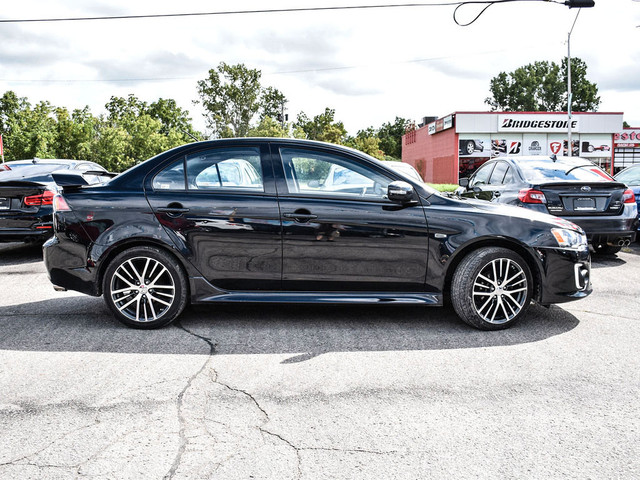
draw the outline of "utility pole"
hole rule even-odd
[[[572,113],[571,109],[572,103],[571,71],[571,62],[570,41],[572,32],[577,20],[581,10],[579,8],[577,13],[572,26],[568,34],[568,39],[567,46],[568,44],[567,67],[567,89],[568,95],[567,99],[568,103],[567,107],[568,119],[568,156],[571,157],[572,155]]]
[[[570,8],[578,8],[578,13],[577,13],[570,31],[569,30],[567,44],[568,48],[567,63],[567,89],[568,95],[567,99],[568,105],[567,104],[568,122],[568,156],[572,157],[572,114],[571,110],[572,100],[571,77],[571,65],[570,42],[571,35],[576,22],[582,8],[590,8],[595,6],[595,0],[567,0],[563,3]]]

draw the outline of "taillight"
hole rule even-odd
[[[24,206],[35,206],[48,205],[52,205],[53,202],[54,192],[50,191],[51,190],[47,190],[42,194],[28,196],[23,199]]]
[[[7,165],[3,163],[1,164],[0,165],[0,170],[4,170],[8,171],[12,169]]]
[[[543,192],[533,189],[523,189],[518,193],[518,198],[522,203],[535,204],[546,204],[546,198]]]
[[[71,209],[66,201],[62,195],[58,194],[54,196],[53,201],[53,207],[54,211],[71,211]]]
[[[632,189],[628,189],[624,191],[623,196],[623,202],[626,203],[635,203],[635,197],[634,193]]]

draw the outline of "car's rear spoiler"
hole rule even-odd
[[[84,175],[113,178],[119,174],[115,173],[100,170],[89,170],[82,172],[76,172],[60,171],[51,173],[53,179],[56,184],[64,189],[71,189],[84,187],[92,184],[88,182]]]

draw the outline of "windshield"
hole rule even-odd
[[[596,182],[607,181],[612,181],[612,178],[598,167],[587,160],[578,158],[575,160],[559,160],[555,162],[550,159],[530,160],[525,160],[517,162],[525,179],[532,183],[564,181]]]
[[[640,166],[636,167],[631,167],[621,171],[615,177],[616,180],[626,184],[635,186],[640,185]]]

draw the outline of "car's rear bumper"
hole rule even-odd
[[[0,211],[0,242],[44,241],[53,234],[53,220],[50,211],[45,211],[45,207],[42,207],[39,212],[25,212],[4,210]]]
[[[609,216],[567,216],[563,218],[579,225],[586,233],[590,243],[597,242],[609,243],[615,245],[622,240],[634,241],[638,230],[638,212],[636,204],[625,204],[624,210],[621,215]]]
[[[39,224],[31,228],[0,228],[0,242],[43,242],[53,234],[52,224]]]
[[[43,259],[51,282],[56,289],[61,288],[67,290],[72,290],[94,296],[100,296],[99,287],[97,283],[97,269],[88,265],[83,259],[86,258],[86,251],[82,245],[78,244],[72,244],[68,242],[62,247],[57,237],[52,237],[43,245]]]

